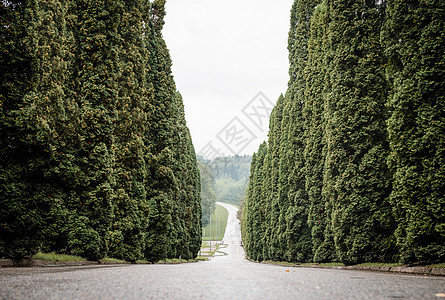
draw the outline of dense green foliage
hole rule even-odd
[[[192,258],[196,256],[201,244],[201,221],[200,180],[195,153],[185,120],[181,94],[177,92],[171,72],[171,60],[162,34],[165,1],[90,1],[33,0],[24,2],[16,1],[2,1],[0,5],[0,155],[0,257],[29,257],[38,251],[74,254],[93,260],[107,256],[133,261],[143,258],[152,261],[169,258]]]
[[[242,239],[246,253],[251,258],[260,261],[264,260],[264,251],[266,251],[263,238],[264,234],[266,210],[265,209],[265,200],[263,196],[264,191],[263,184],[263,169],[264,161],[267,151],[267,145],[264,141],[260,146],[258,152],[253,155],[252,159],[250,177],[246,201],[243,206],[242,215]],[[255,201],[250,200],[255,198]]]
[[[305,173],[305,188],[307,195],[309,204],[307,210],[308,225],[311,231],[311,237],[313,256],[313,260],[317,262],[330,261],[334,259],[333,254],[333,247],[331,238],[325,239],[325,231],[331,229],[327,226],[330,224],[329,203],[324,200],[323,196],[323,175],[327,148],[326,139],[326,124],[325,109],[326,99],[329,94],[330,80],[327,68],[331,56],[327,50],[328,16],[326,4],[322,3],[315,8],[310,24],[309,38],[308,43],[308,54],[306,72],[306,82],[304,96],[305,101],[303,109],[303,116],[306,129],[304,137],[305,141],[304,147]]]
[[[215,211],[215,206],[216,198],[214,190],[215,181],[213,176],[210,170],[206,164],[202,160],[198,160],[198,166],[200,171],[201,179],[201,196],[202,218],[202,226],[204,227],[209,224],[210,216],[210,212]]]
[[[411,1],[394,0],[388,1],[387,18],[382,37],[388,59],[387,71],[391,86],[391,92],[388,102],[389,117],[388,126],[390,149],[389,164],[394,173],[391,202],[394,206],[398,227],[396,231],[397,243],[401,250],[401,260],[405,262],[428,261],[445,261],[445,147],[445,59],[444,54],[445,42],[444,38],[445,26],[445,2],[440,0],[422,1]]]
[[[444,117],[444,38],[445,9],[443,1],[429,1],[295,0],[292,8],[289,38],[290,79],[286,95],[279,98],[271,115],[268,144],[262,144],[252,160],[250,181],[242,215],[242,234],[247,255],[256,260],[275,260],[327,262],[338,261],[348,264],[367,262],[383,262],[424,263],[443,262],[445,258],[444,161],[445,122]]]
[[[328,69],[330,76],[329,94],[326,100],[326,125],[327,147],[325,155],[324,184],[324,200],[330,202],[332,234],[335,246],[335,253],[340,261],[346,264],[374,261],[391,261],[393,252],[391,227],[393,227],[391,209],[388,199],[390,183],[390,179],[385,160],[388,154],[388,147],[385,123],[386,114],[385,105],[387,90],[384,73],[384,61],[380,44],[380,29],[382,22],[381,11],[372,4],[363,5],[363,1],[348,3],[341,1],[330,1],[330,31],[328,35],[328,50],[332,56]]]

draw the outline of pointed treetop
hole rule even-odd
[[[164,19],[166,13],[165,10],[165,6],[166,0],[154,0],[151,6],[150,15],[153,23],[154,29],[160,32],[162,29],[165,22]]]

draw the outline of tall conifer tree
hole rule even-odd
[[[119,91],[116,112],[116,122],[113,133],[115,137],[113,147],[115,151],[115,156],[113,168],[114,172],[114,188],[116,195],[113,201],[113,218],[112,227],[107,235],[110,256],[131,261],[142,258],[144,243],[144,234],[147,224],[148,210],[146,200],[146,166],[144,158],[145,145],[143,139],[143,135],[147,130],[147,105],[151,92],[151,85],[148,80],[145,63],[148,59],[148,52],[144,38],[144,12],[147,5],[147,1],[116,1],[120,14],[118,29],[115,33],[118,39],[119,47],[115,50],[119,52],[116,79]]]
[[[269,259],[278,260],[282,255],[280,240],[280,238],[282,227],[279,223],[281,212],[280,212],[282,204],[279,197],[279,178],[280,149],[282,134],[281,128],[284,102],[284,98],[281,94],[271,114],[270,119],[268,139],[268,150],[265,155],[262,168],[263,170],[263,184],[262,191],[266,205],[266,215],[264,237],[264,259]]]
[[[375,1],[356,1],[349,3],[333,0],[328,2],[330,9],[330,21],[329,49],[332,53],[332,60],[329,67],[331,83],[331,92],[328,98],[327,109],[328,122],[327,127],[327,154],[325,174],[325,199],[331,203],[332,232],[338,257],[344,264],[353,264],[365,261],[389,261],[393,253],[391,208],[388,199],[390,188],[390,177],[385,161],[388,151],[385,123],[386,115],[385,104],[387,89],[384,75],[382,50],[379,41],[379,37],[382,18]]]
[[[444,149],[445,139],[445,94],[444,90],[445,64],[444,52],[445,12],[445,1],[410,1],[394,0],[388,1],[387,18],[382,37],[389,62],[387,72],[392,88],[387,107],[391,113],[388,123],[389,140],[391,152],[389,158],[390,167],[394,170],[393,189],[391,195],[391,201],[395,208],[398,224],[396,234],[402,263],[428,263],[445,260],[445,199],[444,195],[445,185],[445,153]]]
[[[266,221],[266,202],[263,196],[264,164],[264,159],[267,153],[267,143],[263,142],[260,146],[257,152],[253,154],[251,166],[250,178],[245,205],[243,209],[242,220],[242,235],[243,243],[247,256],[255,260],[260,261],[265,259],[264,252],[265,243],[264,234],[267,226]]]
[[[150,7],[149,21],[148,25],[150,29],[149,47],[150,55],[149,65],[150,65],[149,77],[154,89],[153,97],[150,102],[151,109],[148,116],[150,125],[146,138],[148,143],[149,153],[147,159],[150,166],[149,176],[151,180],[149,184],[150,193],[148,197],[149,205],[149,222],[147,231],[145,257],[152,260],[178,256],[191,257],[195,255],[199,249],[201,237],[200,233],[201,215],[194,210],[200,209],[199,198],[199,182],[194,151],[189,134],[185,127],[184,113],[182,106],[182,98],[177,93],[171,70],[171,60],[162,34],[165,12],[165,1],[155,0]],[[190,166],[194,163],[190,176],[183,178],[185,166]],[[178,137],[182,144],[182,151],[177,149]],[[187,249],[183,252],[178,249],[184,244]],[[179,129],[179,133],[174,132]]]
[[[305,185],[308,196],[308,226],[310,227],[313,247],[314,261],[318,262],[331,260],[333,249],[324,246],[324,231],[330,222],[330,212],[326,211],[327,208],[322,198],[323,178],[323,171],[325,159],[326,145],[325,122],[326,124],[325,111],[325,104],[326,98],[329,92],[329,75],[327,72],[327,66],[329,62],[329,54],[327,50],[328,16],[327,3],[324,1],[315,8],[311,21],[310,36],[308,44],[308,61],[305,74],[306,74],[305,101],[303,112],[306,126],[305,137],[305,149],[304,153],[306,174],[306,181]]]
[[[2,158],[0,162],[0,222],[4,225],[0,226],[0,256],[13,257],[29,256],[38,251],[40,244],[39,236],[41,232],[39,224],[43,222],[40,212],[42,195],[34,195],[30,184],[42,177],[39,168],[43,160],[50,156],[35,142],[37,133],[36,127],[23,121],[24,117],[22,109],[28,107],[23,97],[35,87],[32,81],[34,75],[33,68],[33,56],[30,52],[29,33],[26,29],[33,26],[32,13],[36,14],[27,4],[20,1],[1,1],[0,6],[0,77],[0,153]],[[23,230],[24,226],[28,230]]]
[[[121,78],[121,63],[119,55],[119,49],[121,45],[121,38],[118,31],[122,14],[122,8],[119,2],[114,2],[82,0],[75,3],[72,8],[77,18],[71,23],[77,41],[74,91],[80,112],[79,149],[76,156],[80,170],[79,178],[82,184],[76,189],[80,194],[78,209],[79,220],[70,235],[71,251],[83,256],[87,255],[91,258],[99,258],[104,256],[107,250],[105,237],[111,228],[113,217],[113,204],[118,198],[114,185],[115,179],[114,166],[116,155],[116,139],[115,132],[118,116],[119,94],[119,78]],[[94,254],[85,252],[85,246],[90,253],[94,247]]]
[[[290,65],[289,73],[290,78],[286,95],[286,105],[284,111],[282,130],[283,134],[280,152],[280,164],[281,190],[280,195],[283,205],[282,215],[286,215],[287,231],[286,229],[287,249],[286,255],[288,260],[297,261],[311,261],[312,253],[311,237],[307,222],[307,195],[305,187],[304,144],[304,134],[305,130],[303,114],[305,82],[306,78],[304,72],[307,63],[310,20],[314,7],[318,1],[310,0],[299,0],[294,2],[291,14],[291,26],[288,45]],[[284,207],[288,207],[287,211]]]
[[[181,257],[187,259],[194,258],[198,252],[201,246],[201,219],[200,180],[195,151],[191,140],[190,133],[186,125],[184,109],[181,93],[176,92],[174,100],[174,105],[176,109],[176,121],[174,125],[174,145],[175,157],[174,174],[179,183],[174,216],[175,216],[174,225],[175,226],[174,237],[176,242],[174,246],[176,250],[173,254],[174,257]]]
[[[20,15],[21,23],[27,25],[20,40],[15,40],[29,59],[27,64],[16,52],[17,58],[10,57],[12,61],[20,61],[23,66],[29,67],[23,75],[29,76],[27,86],[16,100],[15,109],[8,112],[14,114],[15,124],[20,142],[9,148],[18,154],[22,152],[20,159],[25,168],[9,178],[10,183],[22,185],[17,198],[11,195],[1,195],[10,201],[10,205],[5,205],[5,215],[15,218],[13,213],[18,208],[24,208],[28,211],[15,219],[22,225],[14,229],[20,232],[28,232],[33,235],[34,244],[44,251],[63,251],[68,247],[67,242],[71,221],[76,219],[76,213],[69,206],[77,197],[72,184],[77,181],[74,174],[76,169],[73,154],[76,144],[75,134],[79,117],[77,107],[70,89],[72,63],[73,63],[72,49],[74,45],[72,34],[68,28],[66,20],[70,18],[68,3],[57,1],[29,1],[18,6],[12,4],[6,9],[12,9],[16,16]],[[13,165],[14,157],[6,153],[4,163]],[[20,244],[27,243],[27,238],[16,234]],[[7,254],[20,257],[25,253]],[[11,171],[18,171],[19,169],[10,165]],[[25,222],[19,221],[22,217],[27,218]],[[12,29],[20,28],[13,24]],[[16,247],[12,241],[9,246]],[[19,74],[13,80],[19,80]],[[8,129],[3,125],[2,130]]]
[[[175,195],[176,181],[171,167],[174,163],[172,150],[168,147],[171,143],[171,134],[173,109],[172,103],[175,90],[170,73],[170,63],[161,31],[163,26],[165,13],[162,1],[156,1],[150,4],[147,22],[149,33],[147,37],[150,60],[148,62],[149,78],[153,85],[153,96],[149,102],[150,112],[148,116],[150,125],[145,137],[148,150],[146,159],[149,166],[149,180],[147,190],[149,190],[148,198],[149,220],[146,236],[145,258],[153,261],[168,258],[171,245],[169,239],[172,229],[172,223],[173,203]]]

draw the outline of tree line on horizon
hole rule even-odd
[[[204,158],[198,155],[198,160],[207,167],[212,177],[211,186],[216,202],[224,202],[239,205],[245,197],[249,178],[252,155],[235,155],[233,156],[216,157],[210,160]],[[209,210],[203,208],[203,221],[204,218],[208,219]]]
[[[444,55],[445,3],[441,1],[390,0],[384,1],[364,0],[295,0],[292,6],[288,48],[290,64],[288,89],[285,95],[281,95],[271,115],[268,142],[264,142],[253,156],[247,198],[243,206],[241,221],[243,241],[247,256],[255,260],[283,260],[295,262],[341,262],[348,265],[366,262],[392,262],[429,264],[445,261],[445,130]]]
[[[0,257],[16,258],[29,257],[38,251],[74,254],[94,261],[106,256],[133,262],[140,259],[154,261],[170,258],[195,258],[201,246],[201,222],[200,179],[195,152],[185,120],[182,96],[177,92],[171,71],[172,60],[162,35],[165,12],[165,0],[143,1],[105,0],[33,0],[27,1],[1,0],[0,8]]]
[[[244,199],[248,182],[250,170],[251,157],[250,155],[218,157],[208,160],[198,154],[197,158],[201,179],[201,196],[202,218],[202,224],[203,228],[209,224],[210,216],[215,211],[215,204],[217,201],[236,204],[239,205]]]

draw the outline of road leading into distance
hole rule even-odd
[[[227,204],[221,204],[229,210],[229,217],[223,246],[211,261],[176,265],[137,265],[78,267],[16,268],[0,268],[0,299],[213,299],[386,299],[440,299],[440,295],[445,292],[445,278],[414,276],[358,271],[303,268],[289,268],[271,265],[253,263],[245,259],[240,236],[239,223],[236,219],[236,208]]]

